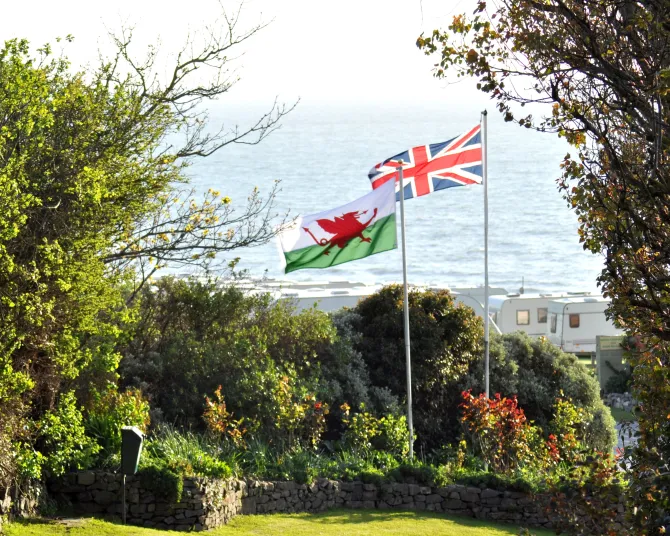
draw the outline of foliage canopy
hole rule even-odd
[[[313,309],[296,314],[290,304],[273,301],[269,295],[248,294],[232,285],[222,287],[215,281],[178,280],[164,276],[152,286],[140,292],[139,321],[124,350],[120,369],[122,385],[140,388],[151,400],[153,409],[160,412],[159,418],[170,423],[193,428],[204,428],[205,394],[219,393],[217,398],[219,407],[225,398],[225,411],[237,419],[241,417],[265,439],[286,440],[290,417],[285,413],[297,408],[294,398],[302,399],[318,390],[320,371],[317,357],[333,342],[335,330],[326,313]]]
[[[670,509],[668,465],[670,461],[670,420],[666,417],[670,401],[670,174],[668,163],[670,124],[670,31],[670,13],[667,2],[649,1],[565,0],[503,0],[490,5],[480,0],[472,17],[457,15],[446,30],[419,37],[417,45],[427,53],[439,55],[435,76],[474,76],[479,89],[490,95],[507,121],[517,120],[520,125],[556,132],[574,146],[577,156],[565,155],[559,187],[579,217],[579,237],[586,250],[604,255],[605,267],[598,279],[605,295],[613,298],[609,314],[622,327],[639,336],[641,351],[633,357],[634,385],[642,405],[640,446],[635,469],[641,481],[634,487],[635,522],[639,530],[657,531],[666,525],[665,517]],[[546,116],[538,120],[511,107],[515,104],[539,103],[547,105]]]
[[[225,93],[235,81],[225,76],[231,50],[260,30],[261,25],[241,33],[237,27],[239,13],[222,21],[220,34],[210,33],[199,43],[188,41],[163,79],[154,48],[140,61],[130,56],[131,32],[114,39],[116,53],[93,67],[75,72],[64,57],[54,57],[48,45],[32,53],[27,40],[8,40],[0,50],[0,463],[2,480],[14,474],[12,450],[35,440],[36,428],[26,422],[58,421],[59,411],[81,411],[69,396],[79,374],[94,367],[101,378],[115,370],[119,357],[114,348],[123,324],[133,317],[119,290],[122,283],[130,281],[135,290],[124,297],[130,301],[155,270],[167,263],[203,266],[219,253],[267,241],[275,232],[272,227],[274,189],[265,200],[254,188],[246,206],[235,210],[229,198],[211,190],[199,201],[188,185],[187,167],[193,158],[209,155],[229,143],[257,143],[275,128],[287,109],[277,105],[247,130],[210,132],[201,104]],[[57,462],[66,468],[68,459]]]

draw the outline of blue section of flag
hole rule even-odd
[[[409,151],[405,151],[403,152],[398,154],[386,160],[384,163],[385,164],[392,162],[397,162],[401,161],[405,162],[405,163],[410,161],[410,156]]]
[[[476,132],[478,133],[471,138],[467,141],[467,142],[463,144],[463,147],[473,146],[474,145],[481,144],[481,132]]]
[[[451,144],[455,138],[453,138],[449,140],[444,142],[432,144],[429,145],[429,147],[431,158],[435,158],[438,154]]]
[[[463,186],[463,184],[454,180],[433,178],[432,180],[433,184],[433,191],[436,191],[445,189],[455,187]]]
[[[480,164],[468,167],[463,167],[461,168],[463,172],[471,173],[473,175],[479,176],[483,176],[483,166]]]
[[[405,199],[409,199],[413,197],[414,197],[414,195],[412,189],[412,184],[410,183],[406,185],[405,184],[404,191],[405,195]],[[396,193],[396,202],[400,201],[400,194],[398,190]]]

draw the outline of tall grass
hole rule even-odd
[[[167,425],[163,425],[154,432],[146,444],[146,451],[155,457],[177,459],[195,459],[204,452],[215,457],[220,449],[219,445],[208,437],[202,434],[195,433],[191,431],[178,431],[174,427]]]
[[[209,436],[188,431],[181,432],[170,426],[163,426],[157,430],[147,442],[145,452],[144,462],[140,466],[164,466],[179,473],[186,475],[200,475],[224,478],[236,475],[228,463],[224,460],[222,445]]]

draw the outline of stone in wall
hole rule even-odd
[[[10,520],[17,518],[35,516],[40,513],[40,508],[48,499],[46,488],[41,482],[34,480],[22,482],[19,486],[12,486],[10,489],[0,490],[0,535],[2,531],[3,524]]]
[[[604,402],[608,407],[620,409],[631,412],[639,405],[638,401],[634,399],[631,393],[610,393],[604,396]]]

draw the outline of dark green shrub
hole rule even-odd
[[[534,339],[521,332],[492,336],[490,358],[490,393],[499,393],[505,397],[516,396],[528,419],[541,427],[547,433],[557,398],[565,398],[577,407],[583,409],[586,417],[585,428],[589,430],[586,447],[610,452],[616,443],[615,423],[600,397],[600,389],[597,381],[590,372],[574,355],[563,352],[545,339]],[[480,358],[472,363],[468,372],[459,383],[459,392],[471,389],[473,393],[483,392],[484,360]]]
[[[632,376],[631,369],[627,367],[622,370],[615,369],[609,362],[605,361],[605,364],[611,369],[614,374],[609,377],[604,387],[604,391],[606,394],[611,393],[625,393],[630,391]]]
[[[360,480],[360,475],[367,471],[373,471],[377,468],[373,462],[374,458],[366,458],[353,451],[336,452],[331,462],[324,466],[324,476],[334,479],[339,479],[349,481]]]
[[[356,409],[362,402],[367,408],[372,408],[369,392],[370,386],[370,381],[366,365],[360,353],[354,347],[355,341],[360,338],[360,334],[356,333],[351,325],[356,315],[352,310],[344,309],[331,314],[331,319],[337,331],[337,337],[332,345],[326,348],[319,356],[319,361],[322,373],[321,387],[325,396],[335,408],[346,402]]]
[[[590,408],[588,420],[586,424],[586,433],[584,439],[585,443],[590,449],[603,452],[611,452],[617,443],[616,421],[613,417],[610,409],[601,403],[594,408]]]
[[[292,474],[293,475],[292,480],[299,484],[309,484],[314,481],[317,476],[317,472],[308,468],[303,468],[294,470]]]
[[[139,471],[140,483],[142,487],[151,492],[158,498],[166,501],[171,504],[178,503],[181,499],[183,488],[183,477],[165,466],[151,465],[143,468]]]
[[[414,484],[418,484],[426,486],[434,486],[432,485],[442,486],[447,484],[444,476],[437,467],[429,464],[417,463],[410,464],[402,464],[395,468],[389,472],[389,477],[397,482]]]
[[[518,475],[508,476],[484,471],[464,472],[457,472],[453,477],[453,482],[458,484],[475,487],[486,488],[502,491],[513,491],[527,493],[532,493],[540,491],[544,488],[544,482],[541,477],[533,478],[526,475]]]
[[[356,478],[366,484],[372,484],[379,487],[388,480],[384,472],[378,469],[367,469],[362,471]]]
[[[386,388],[371,384],[367,366],[360,351],[356,349],[356,345],[360,340],[361,334],[357,332],[354,326],[360,322],[360,316],[352,309],[343,309],[331,314],[331,319],[337,331],[337,336],[332,345],[325,348],[318,357],[321,374],[320,388],[322,397],[329,402],[332,408],[338,408],[345,402],[353,408],[359,408],[362,403],[373,415],[402,414],[403,410],[399,397]],[[331,413],[330,438],[338,438],[332,433],[340,431],[339,413]]]
[[[312,308],[298,313],[288,304],[274,301],[269,295],[252,295],[230,285],[221,285],[214,281],[178,280],[164,276],[150,290],[148,286],[142,291],[139,315],[142,319],[126,348],[120,366],[122,386],[139,387],[152,401],[153,409],[160,412],[164,421],[198,430],[204,429],[203,414],[205,407],[204,395],[214,393],[220,385],[229,412],[237,419],[244,418],[245,424],[253,423],[257,435],[265,440],[277,442],[288,441],[288,431],[276,425],[282,402],[274,397],[283,377],[289,376],[293,390],[316,392],[319,386],[318,358],[332,343],[336,334],[328,315]]]
[[[456,304],[448,291],[412,291],[409,296],[412,361],[414,422],[419,442],[427,451],[453,441],[458,431],[457,414],[460,392],[457,386],[459,381],[468,371],[473,361],[480,358],[483,352],[483,335],[482,322],[471,309]],[[353,328],[361,335],[355,342],[355,347],[361,354],[366,364],[371,382],[374,386],[387,389],[400,400],[406,399],[406,379],[402,295],[402,286],[392,285],[361,301],[354,310],[357,316],[352,319]]]

